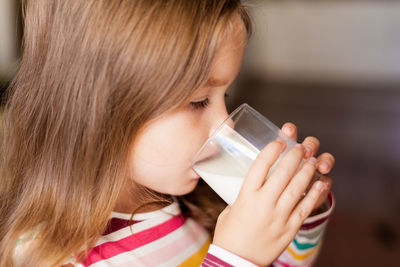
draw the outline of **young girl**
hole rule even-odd
[[[320,144],[317,138],[309,137],[288,152],[269,179],[265,181],[266,173],[285,147],[285,143],[273,142],[263,149],[248,173],[238,198],[232,207],[225,206],[190,167],[193,157],[212,132],[227,116],[224,98],[225,92],[238,73],[251,27],[247,13],[239,0],[73,0],[26,0],[24,8],[24,27],[23,54],[19,70],[10,88],[4,123],[3,141],[0,165],[0,266],[199,266],[252,266],[257,265],[292,266],[308,266],[312,264],[321,246],[321,240],[328,217],[333,207],[333,199],[329,192],[332,180],[327,176],[316,182],[305,197],[301,197],[316,169],[326,175],[335,164],[332,155],[325,153],[314,159]],[[291,138],[297,139],[296,125],[287,122],[283,128]],[[302,158],[308,159],[300,171],[296,172]]]

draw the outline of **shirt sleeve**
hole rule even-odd
[[[203,267],[232,267],[236,266],[241,267],[254,267],[258,266],[245,259],[238,256],[220,247],[213,244],[211,244],[207,254],[203,261],[204,262],[200,265]]]
[[[335,204],[332,193],[330,193],[328,199],[323,205],[324,211],[321,213],[307,218],[298,232],[295,238],[284,252],[274,262],[271,266],[278,267],[312,266],[317,257],[322,245],[322,241],[326,226],[328,222],[328,219],[334,208]]]

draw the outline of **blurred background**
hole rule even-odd
[[[287,121],[295,123],[299,130],[299,142],[307,136],[316,136],[321,142],[320,152],[331,152],[336,158],[336,165],[331,174],[334,181],[333,191],[336,199],[336,209],[330,220],[322,250],[316,266],[399,266],[400,256],[400,62],[400,1],[373,0],[262,0],[251,2],[250,10],[255,26],[254,34],[249,44],[241,73],[233,86],[229,89],[231,97],[228,101],[229,112],[246,101],[280,127]],[[20,55],[21,26],[18,0],[0,0],[0,89],[2,94],[15,73]]]

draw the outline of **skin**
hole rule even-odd
[[[292,148],[282,159],[275,170],[266,182],[264,178],[273,164],[285,148],[286,144],[276,141],[267,145],[260,153],[251,167],[246,177],[238,197],[232,207],[228,206],[219,216],[215,231],[213,243],[257,264],[263,266],[271,264],[283,251],[293,239],[306,218],[310,215],[315,206],[326,190],[324,182],[318,181],[314,183],[311,189],[299,203],[302,193],[310,181],[317,167],[317,161],[311,157],[303,166],[300,171],[296,173],[297,168],[305,155],[304,145],[299,144]]]
[[[329,153],[323,153],[317,157],[317,170],[323,175],[320,180],[324,183],[325,190],[315,205],[315,209],[322,205],[326,200],[331,189],[332,185],[332,179],[328,174],[332,169],[335,163],[335,159],[333,155]],[[317,138],[312,136],[308,136],[303,140],[302,144],[305,150],[304,158],[308,159],[316,156],[320,147],[320,142]],[[295,124],[287,121],[281,128],[286,135],[296,141],[297,141],[298,130]]]
[[[324,153],[315,158],[320,145],[318,138],[309,136],[300,144],[291,149],[285,156],[267,181],[264,179],[268,171],[284,148],[285,144],[273,142],[264,148],[255,161],[246,177],[238,198],[232,206],[228,206],[220,215],[216,227],[213,243],[255,263],[261,265],[270,264],[290,243],[306,218],[326,200],[331,186],[331,178],[327,175],[334,165],[334,157],[328,153]],[[236,22],[236,32],[225,39],[217,53],[211,69],[210,78],[219,82],[200,88],[193,96],[190,102],[199,102],[207,98],[211,101],[207,107],[195,110],[190,103],[148,122],[141,130],[136,141],[132,145],[129,161],[130,175],[134,182],[168,195],[182,195],[191,192],[198,183],[199,177],[191,168],[191,163],[199,149],[220,123],[228,116],[224,96],[226,91],[237,75],[241,66],[246,43],[246,36],[242,22]],[[135,198],[137,188],[126,186],[120,194],[114,211],[130,213],[143,204]],[[300,201],[302,195],[317,168],[324,175],[321,181],[315,183],[306,196]],[[297,127],[291,122],[283,124],[282,129],[286,135],[297,141]],[[309,160],[296,175],[296,171],[303,157]],[[159,208],[157,205],[148,207],[146,211]]]
[[[192,191],[198,183],[199,177],[191,168],[191,163],[199,149],[217,127],[228,115],[225,103],[225,92],[236,77],[242,63],[246,42],[246,36],[242,24],[238,30],[223,42],[215,57],[211,69],[210,80],[215,80],[211,85],[207,85],[196,91],[190,101],[197,102],[207,99],[211,102],[205,109],[194,109],[190,102],[177,109],[169,112],[154,120],[147,123],[140,132],[132,148],[129,160],[130,164],[130,177],[137,183],[161,193],[172,195],[183,195]],[[121,193],[115,210],[121,212],[131,212],[141,205],[140,200],[135,198],[135,188],[130,188],[126,186],[126,190]]]

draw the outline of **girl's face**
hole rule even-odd
[[[191,192],[197,184],[199,177],[191,168],[191,164],[198,150],[221,122],[228,116],[225,104],[225,93],[230,84],[234,81],[239,71],[242,61],[245,48],[246,38],[245,29],[237,31],[223,41],[221,46],[218,50],[211,69],[210,78],[206,86],[197,91],[191,100],[190,104],[165,114],[148,123],[140,132],[134,144],[130,158],[130,176],[135,182],[158,192],[171,195],[182,195]]]

